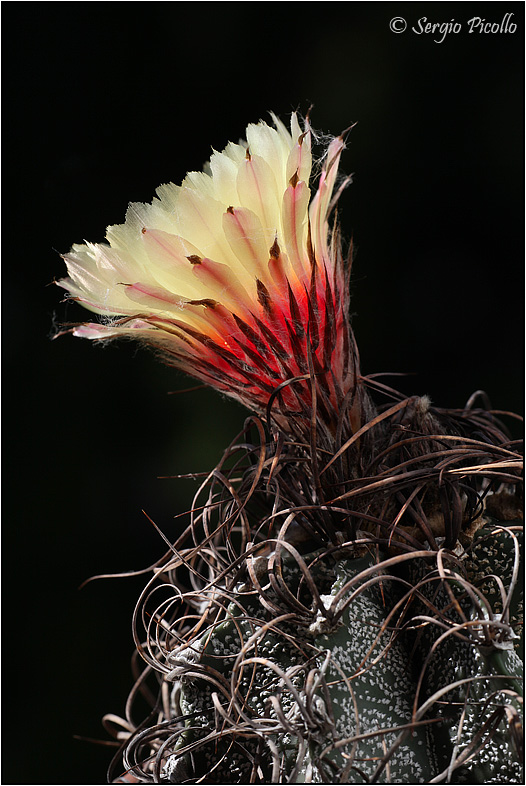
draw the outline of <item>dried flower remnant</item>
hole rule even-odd
[[[345,410],[344,435],[361,427],[356,383],[358,362],[347,319],[349,265],[344,263],[337,226],[330,230],[328,220],[334,201],[339,159],[345,144],[341,136],[332,139],[325,149],[316,190],[311,200],[312,133],[307,120],[302,130],[294,113],[289,129],[273,114],[274,128],[262,121],[246,128],[246,144],[229,143],[223,152],[214,152],[205,172],[190,172],[181,185],[161,185],[152,204],[130,204],[124,224],[107,228],[107,243],[76,245],[64,256],[70,276],[57,282],[85,307],[105,317],[103,324],[89,322],[74,327],[74,335],[102,341],[120,336],[136,337],[160,350],[165,360],[262,414],[271,403],[282,428],[303,430],[314,416],[319,428],[334,435],[340,411]]]

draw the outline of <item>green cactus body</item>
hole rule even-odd
[[[437,770],[433,739],[426,726],[407,727],[411,722],[415,683],[408,665],[408,652],[402,639],[380,631],[386,615],[385,598],[394,590],[389,580],[373,585],[356,594],[351,603],[345,604],[355,587],[340,597],[336,608],[346,606],[335,626],[319,613],[300,635],[294,630],[296,645],[287,640],[287,621],[280,626],[280,633],[271,628],[258,638],[256,647],[246,652],[245,660],[255,659],[244,667],[238,692],[246,698],[244,714],[258,719],[254,726],[261,730],[263,718],[268,721],[268,739],[279,757],[280,776],[295,782],[326,782],[344,776],[344,782],[366,783],[377,774],[377,782],[427,782]],[[241,648],[258,629],[253,596],[248,596],[245,619],[234,603],[227,609],[225,621],[203,634],[199,641],[200,656],[199,669],[231,684]],[[242,754],[227,734],[217,746],[216,741],[203,744],[199,759],[201,776],[216,769],[208,782],[243,782],[251,771],[246,749],[255,757],[259,749],[263,780],[272,778],[272,757],[257,735],[251,738],[238,733],[237,739],[244,749]],[[203,739],[211,729],[214,688],[204,680],[182,677],[179,698],[180,712],[189,715],[186,743]],[[332,585],[324,572],[323,581],[329,591],[321,597],[327,609],[344,585],[375,564],[372,557],[340,561],[334,565]],[[292,585],[297,584],[298,570],[290,567],[285,576]],[[271,696],[279,698],[279,709],[286,720],[280,724]],[[307,697],[308,674],[312,669],[311,680],[319,684]],[[308,704],[310,710],[300,710]]]
[[[293,560],[284,560],[282,579],[304,610],[310,597],[311,623],[298,627],[287,613],[265,620],[257,594],[238,594],[236,602],[224,607],[218,621],[193,641],[191,662],[173,675],[174,714],[187,716],[186,728],[164,769],[164,781],[177,782],[184,769],[210,783],[245,783],[253,772],[261,782],[423,783],[430,782],[473,783],[521,783],[522,775],[511,727],[518,721],[521,708],[518,690],[522,675],[522,663],[514,648],[513,629],[518,623],[519,597],[499,602],[489,586],[490,564],[494,564],[504,587],[509,589],[515,566],[514,548],[501,548],[506,532],[495,524],[481,530],[463,556],[464,574],[448,569],[447,578],[438,581],[432,559],[406,559],[400,574],[406,578],[398,583],[369,554],[331,564],[316,562],[311,572],[319,589],[321,604],[335,614],[323,614],[302,581],[302,572]],[[462,577],[468,575],[473,586],[485,589],[492,614],[501,615],[507,602],[514,623],[496,646],[480,646],[474,634],[467,641],[438,624],[421,624],[423,617],[430,619],[430,598],[442,623],[447,612],[452,626],[469,617],[462,630],[480,632]],[[404,628],[395,625],[397,615],[389,612],[403,607],[408,585],[416,587],[421,599],[414,602]],[[270,581],[263,589],[268,603],[277,602],[278,594]],[[444,580],[459,603],[456,611]]]
[[[426,782],[433,776],[435,767],[435,753],[432,747],[432,741],[425,727],[415,727],[413,731],[396,730],[410,723],[412,715],[412,698],[415,687],[412,671],[408,667],[408,652],[401,637],[392,637],[389,631],[380,634],[387,613],[385,597],[391,597],[395,588],[389,580],[370,587],[355,597],[345,610],[339,627],[333,632],[318,635],[315,640],[317,646],[331,652],[331,661],[326,678],[329,685],[337,739],[341,740],[357,738],[356,743],[351,742],[328,753],[328,757],[336,764],[339,773],[347,769],[348,782],[368,782],[376,772],[379,782],[407,783],[411,780]],[[342,561],[337,567],[337,579],[333,587],[334,594],[348,581],[371,564],[371,560]],[[404,738],[402,744],[397,745],[397,738],[402,734]],[[389,762],[383,767],[381,763],[385,756]],[[348,679],[348,685],[343,680],[343,675]],[[388,728],[396,731],[385,733]],[[392,747],[394,753],[387,755]]]
[[[429,705],[429,711],[443,718],[449,733],[449,746],[446,741],[442,749],[445,755],[449,749],[449,763],[442,773],[451,783],[523,783],[523,774],[514,734],[509,731],[516,726],[522,713],[523,664],[516,649],[522,627],[522,583],[513,584],[515,549],[505,523],[493,522],[480,529],[461,560],[465,574],[448,569],[446,578],[441,582],[435,574],[433,581],[419,585],[421,593],[437,608],[436,621],[449,617],[450,627],[429,622],[416,638],[413,657],[426,665],[421,688],[422,705]],[[411,581],[416,585],[430,575],[422,564],[410,563]],[[412,610],[415,616],[429,617],[429,607],[424,604]],[[505,602],[508,606],[510,625],[501,623]],[[464,579],[481,594],[466,595],[466,583]],[[503,600],[495,575],[499,578],[507,600]],[[452,597],[457,603],[457,612],[452,607]]]

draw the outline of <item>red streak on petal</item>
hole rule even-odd
[[[247,313],[247,309],[251,301],[248,294],[233,272],[228,266],[205,257],[201,260],[199,264],[194,263],[192,271],[195,276],[206,285],[210,287],[214,292],[217,299],[222,301],[229,306],[236,309],[243,315]]]
[[[166,290],[159,287],[148,286],[148,285],[137,282],[131,285],[127,285],[126,289],[128,296],[140,303],[143,300],[140,295],[145,295],[149,298],[173,305],[181,306],[182,298],[171,293]]]

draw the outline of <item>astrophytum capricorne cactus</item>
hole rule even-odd
[[[348,783],[520,783],[521,662],[516,650],[521,630],[519,493],[521,461],[517,445],[477,392],[462,411],[436,408],[427,397],[407,398],[372,377],[362,377],[348,316],[350,256],[343,258],[338,227],[328,219],[347,178],[337,180],[343,136],[321,143],[321,156],[311,156],[317,136],[293,114],[289,131],[280,120],[248,126],[245,142],[214,152],[205,173],[189,173],[181,186],[161,185],[152,205],[131,204],[124,224],[107,229],[107,243],[76,245],[65,257],[69,276],[57,282],[76,300],[103,319],[69,328],[75,335],[103,341],[125,335],[153,345],[165,361],[245,404],[254,414],[197,491],[186,530],[177,538],[163,535],[168,544],[139,600],[133,621],[137,654],[146,663],[131,693],[125,717],[107,716],[104,723],[122,743],[109,777],[121,782],[224,783],[325,782]],[[153,705],[150,717],[138,723],[133,701],[141,692]]]

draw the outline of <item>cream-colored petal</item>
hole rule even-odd
[[[253,154],[239,165],[237,176],[237,191],[239,200],[233,204],[239,204],[253,212],[258,218],[262,225],[266,249],[270,248],[280,224],[281,193],[279,191],[273,171],[262,157]]]
[[[239,163],[235,161],[228,155],[214,151],[210,161],[210,166],[216,189],[217,199],[222,203],[225,208],[238,200],[236,183]],[[242,160],[246,159],[244,154]]]
[[[257,155],[264,159],[272,171],[279,189],[284,189],[286,186],[286,163],[290,150],[292,146],[290,138],[286,139],[276,130],[263,123],[256,124],[252,124],[247,127],[247,134],[248,148],[251,155]]]
[[[214,261],[204,257],[200,262],[192,265],[192,273],[201,288],[201,298],[204,295],[212,298],[241,316],[251,308],[252,301],[242,283],[229,266]]]
[[[266,234],[257,215],[247,208],[230,208],[223,215],[223,230],[232,251],[254,281],[256,277],[261,279],[267,276],[268,249],[269,245],[266,238]]]
[[[137,282],[126,287],[126,294],[129,299],[155,313],[160,313],[171,312],[179,315],[186,300],[179,295],[170,292],[162,287],[157,287]]]
[[[291,113],[290,128],[290,132],[293,142],[296,143],[301,135],[304,133],[304,129],[301,128],[298,120],[297,113]]]
[[[196,299],[202,296],[198,285],[192,272],[192,264],[188,257],[201,257],[202,251],[178,236],[160,230],[144,228],[141,234],[143,244],[150,261],[149,267],[156,282],[170,291],[177,291],[184,297],[190,299]]]
[[[312,241],[317,259],[329,260],[327,215],[332,196],[335,182],[337,176],[339,160],[345,144],[340,136],[330,142],[324,167],[319,179],[317,192],[312,200],[309,210],[309,214],[311,223]]]
[[[308,183],[310,178],[312,164],[311,143],[310,134],[306,134],[305,136],[301,137],[301,141],[296,143],[290,152],[287,160],[286,171],[287,182],[290,182],[293,177]]]
[[[310,279],[309,270],[310,266],[306,250],[307,232],[307,213],[310,191],[305,182],[300,181],[294,186],[290,186],[286,189],[283,199],[283,234],[288,257],[299,278],[306,285]]]
[[[232,255],[229,247],[224,238],[222,230],[222,218],[224,211],[224,207],[220,202],[209,197],[194,189],[185,187],[179,192],[178,197],[174,210],[174,218],[178,230],[178,234],[200,249],[203,255],[229,265],[232,261]]]

